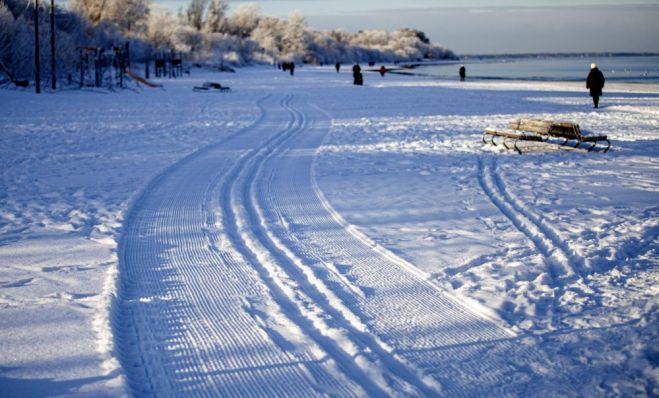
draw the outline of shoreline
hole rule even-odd
[[[387,73],[406,77],[419,78],[425,86],[431,81],[431,85],[458,87],[466,89],[470,88],[485,89],[490,88],[500,90],[506,90],[529,89],[541,91],[588,91],[585,87],[585,79],[577,81],[573,80],[549,80],[517,79],[497,79],[469,78],[463,82],[456,78],[454,79],[445,78],[422,74],[410,73],[404,73],[388,70]],[[606,83],[604,90],[604,97],[607,92],[636,93],[659,94],[659,82],[644,83],[640,82],[631,82],[614,81]]]

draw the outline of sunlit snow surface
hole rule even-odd
[[[351,74],[327,68],[298,68],[293,77],[269,68],[248,68],[231,75],[194,72],[182,80],[164,80],[165,90],[140,88],[118,92],[68,90],[38,96],[22,91],[0,91],[0,396],[82,395],[353,396],[657,395],[657,252],[659,228],[659,89],[652,86],[619,85],[605,88],[601,109],[594,110],[581,83],[453,82],[366,73],[364,87],[351,86]],[[607,134],[613,143],[609,153],[576,151],[549,144],[527,146],[525,155],[482,144],[480,137],[484,127],[503,127],[520,116],[574,121],[593,134]],[[214,79],[232,87],[232,93],[193,93],[192,86]]]

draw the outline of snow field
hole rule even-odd
[[[658,100],[653,87],[646,92],[627,91],[628,86],[605,94],[606,108],[593,113],[589,99],[567,83],[531,89],[529,84],[428,82],[429,86],[445,89],[438,93],[428,93],[425,80],[411,83],[386,80],[375,88],[380,92],[368,100],[378,117],[362,118],[346,110],[333,120],[333,128],[318,160],[318,183],[341,215],[362,232],[434,277],[434,281],[458,296],[470,297],[493,309],[517,330],[540,336],[538,345],[569,367],[584,380],[582,394],[652,394],[657,377],[645,378],[655,369],[652,339],[656,338],[657,290],[643,285],[656,277],[657,219],[656,194],[656,145]],[[545,146],[527,149],[529,154],[521,156],[498,147],[483,146],[478,140],[485,126],[504,127],[512,118],[535,117],[575,121],[594,134],[608,134],[615,142],[613,151],[607,154],[583,153]],[[414,101],[405,96],[405,87],[418,87]],[[356,108],[365,97],[344,103],[344,109]],[[586,362],[593,364],[589,373],[580,367]],[[418,107],[413,113],[405,107],[412,102]],[[628,372],[639,365],[646,370]]]
[[[328,396],[581,396],[656,395],[657,281],[657,146],[659,98],[654,87],[610,87],[602,101],[604,108],[594,113],[582,89],[570,83],[441,82],[403,76],[366,74],[366,87],[352,87],[349,72],[338,74],[328,68],[300,68],[294,77],[266,68],[247,68],[235,74],[207,75],[163,83],[167,89],[117,93],[63,92],[36,97],[22,92],[0,92],[1,165],[0,200],[0,323],[0,394],[63,395]],[[530,147],[524,156],[480,143],[481,130],[527,116],[572,120],[596,134],[609,134],[614,148],[607,154],[562,150],[556,146]],[[191,88],[205,79],[218,80],[234,89],[232,94],[192,93]]]

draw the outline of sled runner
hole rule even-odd
[[[491,128],[486,129],[482,137],[483,143],[487,143],[486,136],[492,136],[489,143],[496,146],[495,137],[504,137],[504,146],[508,149],[512,148],[507,144],[513,139],[512,147],[521,154],[521,150],[518,145],[518,141],[541,141],[546,142],[554,138],[564,140],[559,146],[566,146],[570,141],[574,142],[573,147],[578,149],[582,143],[592,143],[587,149],[588,153],[593,150],[600,141],[606,142],[607,146],[603,150],[604,153],[610,149],[610,142],[606,135],[592,136],[583,134],[578,124],[570,122],[558,122],[549,120],[537,119],[519,119],[511,122],[510,126],[511,130],[507,129],[502,130]]]
[[[541,142],[543,141],[542,137],[517,130],[505,129],[504,130],[491,128],[486,128],[482,138],[482,143],[488,143],[486,140],[486,136],[490,135],[490,144],[496,146],[495,137],[503,137],[503,144],[506,149],[515,149],[519,154],[523,153],[518,145],[518,141],[532,141]]]
[[[195,86],[192,91],[199,92],[224,92],[231,91],[230,87],[224,86],[223,87],[220,83],[212,82],[207,82],[209,81],[205,82],[200,86]]]

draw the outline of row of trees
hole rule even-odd
[[[228,0],[193,0],[176,15],[149,0],[70,0],[67,10],[59,7],[55,10],[55,35],[57,39],[56,59],[59,74],[67,74],[75,70],[79,46],[107,48],[120,45],[129,39],[131,43],[131,59],[142,62],[160,50],[172,50],[184,53],[189,60],[213,66],[224,64],[242,65],[258,62],[290,61],[308,63],[360,62],[369,61],[386,62],[449,58],[456,57],[450,50],[430,42],[422,32],[410,28],[391,32],[375,30],[352,33],[337,30],[327,31],[316,31],[309,28],[300,12],[294,12],[286,19],[264,16],[256,4],[242,4],[229,14]],[[34,75],[34,0],[0,0],[0,62],[17,78],[29,78]],[[48,39],[50,32],[47,8],[38,14],[43,54],[49,54]],[[41,72],[46,79],[50,73],[45,64]]]

